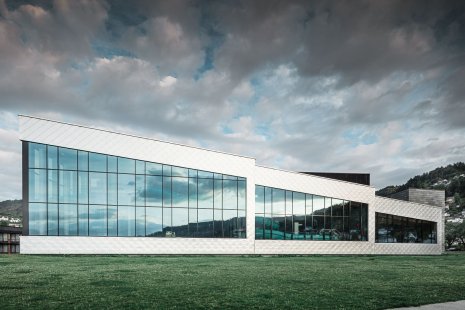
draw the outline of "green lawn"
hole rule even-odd
[[[392,307],[408,306],[465,299],[465,255],[449,254],[450,255],[421,257],[415,256],[329,256],[283,257],[180,256],[168,257],[146,256],[48,256],[0,255],[0,309],[37,308],[155,308],[160,309],[179,308],[236,308],[245,309],[249,308],[278,309],[286,308],[315,309],[380,309]]]

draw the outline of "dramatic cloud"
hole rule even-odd
[[[0,200],[21,197],[21,157],[16,115],[20,113],[41,116],[256,157],[258,164],[299,171],[370,172],[376,187],[405,182],[407,178],[438,166],[465,160],[465,93],[463,85],[465,78],[465,3],[461,1],[148,1],[0,1],[0,158],[2,162]]]

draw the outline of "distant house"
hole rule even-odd
[[[17,227],[0,226],[0,253],[5,254],[11,254],[20,252],[20,237],[22,234],[22,229]]]

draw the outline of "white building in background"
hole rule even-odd
[[[312,175],[258,166],[253,158],[209,150],[27,116],[19,116],[20,132],[23,148],[23,235],[21,239],[21,253],[26,254],[440,254],[444,247],[443,207],[408,202],[375,196],[375,189],[371,186]]]

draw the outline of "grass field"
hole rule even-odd
[[[342,256],[270,257],[179,256],[173,257],[141,256],[36,256],[0,255],[0,309],[36,308],[126,308],[135,309],[146,308],[157,309],[214,308],[218,309],[231,308],[248,309],[252,308],[275,309],[289,308],[310,309],[377,309],[433,303],[465,299],[465,255],[451,254],[434,257]]]

